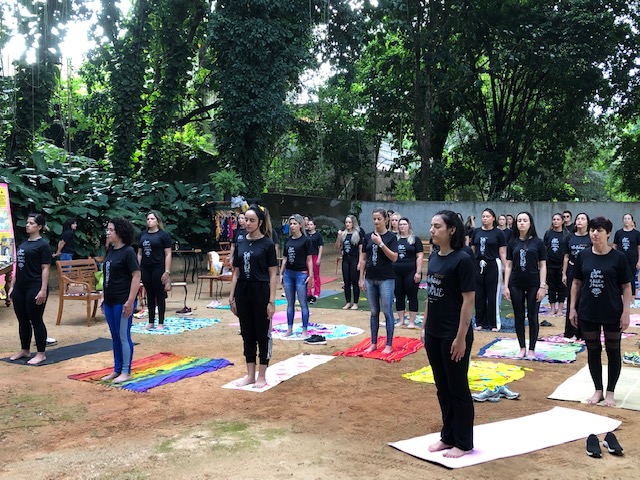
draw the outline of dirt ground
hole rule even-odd
[[[640,442],[639,412],[546,399],[554,388],[585,365],[586,353],[580,353],[575,364],[522,363],[535,370],[509,386],[522,394],[520,400],[476,404],[476,425],[547,411],[556,405],[590,411],[623,421],[616,434],[626,453],[623,458],[605,454],[599,461],[585,456],[584,440],[453,471],[409,456],[390,447],[386,443],[439,431],[441,420],[434,386],[405,380],[401,375],[428,365],[424,350],[393,364],[373,360],[340,357],[261,394],[219,388],[245,374],[240,335],[230,323],[237,321],[230,311],[206,309],[208,293],[193,302],[195,285],[189,285],[189,306],[198,306],[194,316],[221,318],[219,325],[182,334],[165,336],[136,335],[135,359],[161,352],[229,359],[235,366],[161,387],[140,394],[67,379],[68,375],[112,366],[111,351],[35,368],[0,362],[0,478],[17,479],[298,479],[425,478],[612,479],[635,478],[638,465],[636,447]],[[319,346],[274,340],[273,364],[305,351],[330,355],[368,337],[368,312],[312,308],[312,322],[355,326],[365,329],[364,335]],[[62,325],[55,326],[58,302],[56,290],[51,293],[45,316],[50,336],[58,339],[58,347],[110,336],[103,317],[87,328],[81,301],[66,304]],[[13,308],[0,307],[0,358],[13,353],[19,349],[17,326]],[[482,332],[475,337],[473,353],[496,336]],[[334,276],[335,257],[325,256],[322,274]],[[183,306],[179,289],[168,299],[170,312]],[[549,318],[555,326],[543,331],[554,333],[562,331],[562,321]],[[636,339],[625,339],[622,350],[637,350]],[[322,288],[341,290],[339,279]],[[403,336],[419,336],[419,331],[401,330]],[[513,431],[512,437],[523,436],[528,432]],[[227,298],[228,288],[225,284],[223,298]]]

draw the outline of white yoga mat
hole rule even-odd
[[[440,432],[391,443],[389,445],[408,454],[424,460],[440,464],[449,468],[460,468],[478,464],[501,458],[510,457],[585,438],[592,433],[597,435],[615,430],[622,422],[610,418],[583,411],[560,407],[555,407],[551,410],[519,418],[481,425],[474,426],[474,450],[463,457],[453,459],[444,457],[442,452],[428,452],[428,446],[440,440]],[[522,434],[514,435],[514,431]]]
[[[237,379],[222,386],[222,388],[234,389],[255,392],[264,392],[289,379],[297,375],[306,372],[337,357],[332,356],[311,354],[300,354],[281,362],[271,365],[267,368],[266,375],[267,384],[261,388],[256,388],[252,385],[239,387],[234,384],[241,379]]]
[[[616,402],[616,407],[640,411],[640,367],[627,367],[623,366],[620,377],[616,385],[614,399]],[[585,366],[579,371],[560,385],[548,398],[557,400],[574,401],[584,403],[594,394],[594,385],[587,366]],[[607,381],[607,366],[603,364],[603,384],[606,389]]]

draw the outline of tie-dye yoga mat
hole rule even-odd
[[[276,299],[275,302],[275,306],[279,306],[284,305],[287,303],[286,300],[282,299]],[[226,304],[227,305],[221,305],[214,307],[214,309],[229,310],[230,310],[230,305]]]
[[[545,342],[538,342],[535,347],[536,361],[552,363],[571,363],[575,362],[577,354],[585,349],[584,345],[577,344],[573,343],[569,344],[564,344]],[[517,339],[513,338],[498,338],[480,349],[478,356],[488,358],[504,358],[515,359],[519,353],[520,349]]]
[[[335,352],[334,355],[338,356],[357,357],[369,358],[383,360],[387,362],[398,362],[403,358],[420,350],[423,346],[422,342],[418,339],[414,338],[400,337],[393,337],[392,344],[393,351],[389,354],[383,354],[382,351],[385,347],[386,341],[386,337],[378,337],[377,348],[374,352],[366,353],[364,351],[372,345],[370,337],[353,347],[344,351]]]
[[[572,340],[565,337],[562,333],[557,335],[550,335],[542,337],[539,337],[539,341],[552,343],[569,344],[585,345],[584,340]],[[638,335],[635,333],[622,332],[622,338],[628,338]],[[601,342],[604,346],[605,337],[604,339],[604,331],[601,334]]]
[[[362,334],[365,331],[359,328],[345,325],[333,325],[312,323],[308,323],[307,336],[316,335],[324,336],[328,340],[342,339]],[[273,325],[272,332],[273,338],[277,338],[283,340],[303,340],[302,333],[302,324],[294,324],[293,329],[293,334],[290,336],[285,336],[288,329],[287,324]]]
[[[131,333],[141,334],[164,335],[180,334],[188,331],[197,330],[203,328],[208,327],[220,322],[220,319],[219,319],[185,317],[166,317],[164,323],[164,329],[157,329],[157,320],[153,329],[147,330],[145,328],[148,322],[139,322],[132,325]]]
[[[153,388],[163,385],[176,382],[183,379],[197,376],[224,368],[234,364],[223,358],[202,358],[189,356],[185,357],[170,353],[164,352],[132,361],[132,380],[118,384],[102,381],[101,378],[114,371],[112,367],[80,374],[69,375],[68,378],[75,380],[92,382],[138,392],[145,392]]]
[[[531,369],[503,363],[497,363],[482,361],[471,361],[468,374],[469,388],[472,390],[481,391],[486,388],[493,389],[497,386],[501,386],[524,377],[526,371],[533,371]],[[403,374],[403,377],[413,381],[434,384],[435,382],[431,366],[428,366],[414,372]]]

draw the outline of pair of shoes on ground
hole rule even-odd
[[[308,296],[307,300],[309,304],[313,304],[317,302],[317,297],[312,295],[309,296]]]
[[[220,307],[221,303],[217,300],[214,300],[208,304],[206,308],[214,309]]]
[[[635,366],[640,366],[640,353],[636,352],[626,352],[625,350],[623,357],[623,361],[625,364],[629,364]]]
[[[539,325],[543,327],[551,327],[554,325],[546,320],[542,320]]]
[[[610,454],[618,456],[623,455],[623,449],[615,436],[611,431],[605,435],[603,445]],[[602,454],[598,437],[594,434],[590,434],[587,439],[586,444],[586,454],[591,457],[596,458],[601,458]]]
[[[304,341],[305,344],[314,345],[325,345],[327,344],[326,337],[325,337],[321,335],[314,334],[306,338]]]
[[[192,313],[192,309],[186,306],[185,306],[181,309],[176,311],[177,314],[182,315],[191,315]]]
[[[472,394],[473,401],[482,402],[488,401],[491,402],[498,402],[502,398],[506,398],[512,400],[517,399],[520,395],[520,393],[514,392],[505,385],[501,385],[503,386],[498,386],[493,389],[487,388],[480,393],[476,393]]]

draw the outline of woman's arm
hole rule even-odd
[[[423,263],[424,252],[417,252],[416,257],[416,272],[414,275],[414,281],[415,283],[419,283],[421,278],[422,267]]]
[[[48,284],[50,269],[50,264],[41,264],[41,288],[37,294],[35,300],[37,305],[42,305],[46,301],[47,297]]]
[[[535,299],[539,302],[541,302],[547,293],[548,287],[546,279],[547,279],[547,269],[546,260],[542,260],[538,262],[540,285],[539,283],[539,288]]]
[[[565,254],[563,259],[562,276],[562,282],[565,286],[569,286],[567,284],[567,272],[569,259],[569,255]]]
[[[511,300],[510,296],[509,283],[512,270],[513,266],[513,261],[511,260],[507,260],[506,262],[506,266],[504,270],[504,276],[503,295],[509,300]]]
[[[162,283],[165,284],[170,281],[170,274],[172,259],[172,251],[170,247],[168,248],[164,248],[164,261],[165,269],[162,276]]]
[[[316,265],[320,265],[321,264],[321,260],[323,251],[323,247],[321,244],[318,249],[319,251],[317,256]]]
[[[429,300],[428,295],[428,293],[425,302],[423,321],[423,324],[421,330],[421,340],[423,344],[425,344],[426,328],[428,313]]]
[[[269,276],[270,280],[269,283],[270,289],[269,302],[267,306],[267,315],[270,320],[275,312],[275,301],[277,281],[277,268],[278,267],[274,266],[269,268]]]
[[[142,255],[142,249],[138,247],[137,256],[138,265],[141,265]]]
[[[139,291],[141,274],[140,270],[134,270],[131,274],[132,280],[131,282],[129,296],[123,307],[122,315],[126,318],[130,317],[133,313],[134,303]]]
[[[232,272],[232,277],[230,290],[229,303],[232,313],[236,316],[238,316],[237,311],[235,297],[234,299],[237,281],[239,273],[239,268],[234,266]]]
[[[502,266],[503,273],[506,269],[506,262],[507,264],[506,255],[506,246],[501,246],[503,247],[499,247],[499,255]]]
[[[578,300],[583,283],[583,281],[574,278],[571,287],[571,298],[569,319],[572,325],[577,328],[578,324],[578,318],[576,308],[577,300]]]
[[[359,286],[362,290],[366,291],[365,275],[366,261],[366,252],[362,251],[362,248],[360,248],[360,253],[358,265],[358,269],[360,273],[359,278]]]
[[[455,363],[463,359],[466,349],[466,338],[471,322],[471,316],[473,311],[475,300],[475,292],[462,292],[463,301],[460,316],[458,331],[450,349],[451,358]]]
[[[630,307],[632,299],[632,291],[630,282],[622,285],[623,309],[620,322],[621,331],[625,331],[629,327],[630,323]]]
[[[313,288],[314,284],[313,262],[313,260],[312,255],[307,255],[306,263],[308,271],[307,284],[309,288]]]
[[[66,244],[67,243],[63,240],[59,240],[57,247],[57,251],[51,256],[56,257],[60,255],[62,250]]]

